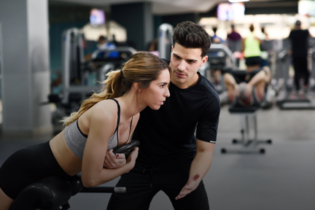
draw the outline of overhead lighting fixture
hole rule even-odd
[[[229,2],[233,3],[244,2],[248,2],[250,0],[229,0]]]

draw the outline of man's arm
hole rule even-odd
[[[189,179],[187,183],[182,189],[178,196],[175,199],[177,200],[184,197],[188,194],[195,190],[199,185],[200,181],[201,181],[208,171],[211,165],[212,161],[213,152],[215,144],[207,142],[200,140],[197,139],[196,142],[197,152],[196,150],[196,155],[191,165]]]
[[[211,143],[196,139],[196,155],[191,165],[190,173],[190,177],[192,177],[196,174],[199,174],[200,176],[200,181],[201,181],[208,171],[212,162],[212,161],[213,152],[215,144],[213,143]]]
[[[189,178],[186,184],[182,189],[179,194],[175,199],[177,200],[184,197],[193,191],[198,187],[201,180],[205,176],[209,169],[212,161],[213,152],[215,144],[217,137],[217,130],[220,112],[220,103],[218,97],[209,95],[209,101],[208,99],[209,104],[205,107],[201,117],[198,122],[196,134],[196,154],[191,164]]]

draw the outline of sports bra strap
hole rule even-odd
[[[133,119],[133,115],[131,119],[130,128],[129,136],[130,138],[132,124]]]
[[[120,119],[120,106],[117,100],[113,98],[110,100],[114,100],[116,103],[118,107],[118,115],[117,122],[117,126],[115,132],[117,130],[119,125]]]

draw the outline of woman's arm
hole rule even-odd
[[[113,150],[111,150],[107,152],[104,162],[103,166],[108,169],[120,168],[126,164],[126,158],[124,154],[116,154],[116,157],[115,154],[111,151]],[[131,138],[135,129],[139,119],[140,113],[136,114],[138,115],[133,116],[133,120],[130,133],[130,137],[128,140],[129,143],[131,140]]]
[[[128,159],[127,164],[120,168],[114,169],[103,169],[103,163],[107,150],[109,139],[113,134],[115,130],[117,118],[114,114],[107,110],[102,107],[93,107],[91,111],[90,126],[88,138],[85,146],[83,158],[82,163],[82,169],[81,176],[84,187],[89,187],[96,186],[103,183],[107,182],[131,170],[134,166],[137,155],[137,150],[133,152],[130,158]]]

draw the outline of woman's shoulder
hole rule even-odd
[[[91,109],[91,116],[90,114],[91,119],[99,120],[103,121],[112,120],[117,118],[117,104],[112,100],[103,100],[94,105]]]

